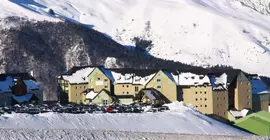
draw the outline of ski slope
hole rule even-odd
[[[181,102],[175,102],[168,105],[171,110],[170,111],[155,113],[144,113],[136,114],[132,113],[100,114],[67,114],[47,113],[34,115],[24,114],[6,114],[0,117],[0,128],[5,129],[72,129],[78,129],[116,131],[148,132],[176,133],[193,134],[205,134],[222,135],[245,136],[250,136],[252,135],[217,121],[202,114],[194,108],[185,105]]]
[[[168,0],[78,0],[80,1],[68,0],[2,0],[0,4],[0,17],[15,16],[21,16],[39,20],[49,20],[53,21],[62,18],[81,23],[93,28],[110,36],[118,42],[124,45],[135,45],[131,40],[134,37],[139,36],[153,41],[154,46],[149,53],[154,56],[165,59],[183,62],[189,64],[201,66],[217,65],[218,64],[229,65],[236,68],[240,68],[247,72],[270,76],[270,70],[266,66],[270,64],[270,17],[268,12],[270,11],[270,0]],[[54,16],[48,14],[48,9],[53,9],[56,15]]]

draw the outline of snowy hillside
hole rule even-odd
[[[131,113],[107,114],[65,114],[47,113],[35,115],[23,114],[7,114],[0,117],[0,128],[9,129],[66,129],[77,129],[100,130],[113,130],[122,131],[145,132],[155,132],[172,133],[203,134],[226,135],[251,135],[235,128],[219,122],[207,117],[194,109],[183,104],[178,102],[173,102],[175,103],[169,104],[170,111],[166,112],[154,113],[130,114]]]
[[[264,67],[270,64],[270,18],[269,14],[270,4],[270,0],[168,0],[115,0],[111,1],[103,0],[79,0],[81,1],[67,0],[2,0],[0,4],[0,17],[13,16],[26,16],[31,19],[46,20],[57,20],[53,17],[61,17],[75,22],[79,22],[107,34],[120,43],[127,45],[134,45],[131,39],[137,36],[152,40],[155,46],[150,50],[150,54],[157,57],[201,66],[222,64],[226,65],[230,65],[236,68],[240,68],[248,72],[261,74],[270,76],[270,69]],[[48,9],[53,9],[56,14],[55,16],[48,14]]]

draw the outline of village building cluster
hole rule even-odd
[[[0,74],[0,106],[11,106],[11,105],[28,103],[37,104],[42,104],[43,102],[43,90],[40,85],[34,78],[33,76],[27,73],[15,73],[11,74]]]
[[[270,99],[268,87],[260,77],[261,76],[247,74],[239,70],[229,70],[221,72],[190,72],[178,70],[149,69],[147,70],[118,68],[120,69],[107,69],[102,66],[83,66],[81,67],[74,67],[69,70],[57,78],[60,93],[59,97],[61,104],[70,103],[84,104],[95,103],[104,105],[108,105],[116,102],[124,104],[130,104],[134,102],[140,102],[154,105],[158,105],[175,101],[182,101],[187,104],[191,104],[201,112],[220,120],[228,120],[232,121],[245,116],[252,111],[268,111],[269,101]]]

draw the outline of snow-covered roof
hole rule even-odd
[[[69,81],[69,83],[73,84],[78,83],[76,84],[81,83],[86,83],[88,82],[87,77],[95,68],[93,67],[86,67],[88,68],[84,68],[77,71],[71,75],[63,75],[63,79]]]
[[[0,81],[0,93],[8,92],[12,92],[11,91],[10,87],[14,86],[14,81],[12,77],[8,76],[7,77],[5,81]]]
[[[270,93],[268,88],[266,87],[265,83],[261,80],[259,76],[250,76],[249,79],[250,83],[251,81],[252,90],[252,94],[263,94]]]
[[[133,78],[134,74],[132,73],[127,73],[123,74],[112,71],[111,72],[111,73],[114,79],[114,83],[132,83],[133,82]]]
[[[213,90],[223,90],[225,89],[226,91],[227,87],[227,74],[223,73],[223,74],[218,77],[217,77],[213,75],[211,75],[209,76],[211,84]]]
[[[12,78],[11,76],[7,76],[5,81],[0,81],[0,93],[8,92],[12,92],[13,91],[9,88],[12,87],[15,85],[16,79]],[[39,89],[41,88],[39,84],[36,81],[32,80],[23,80],[27,87],[27,91],[35,89]]]
[[[155,73],[151,74],[150,74],[146,76],[141,77],[143,76],[139,76],[135,74],[134,78],[133,79],[133,84],[135,84],[146,85],[155,75]]]
[[[191,73],[180,73],[179,76],[179,85],[184,86],[193,86],[206,84],[210,84],[210,80],[208,76],[206,75],[198,75]]]
[[[90,91],[86,94],[86,99],[93,99],[100,93],[97,93],[92,90]]]
[[[230,110],[230,113],[235,117],[244,117],[248,114],[249,110],[248,109],[244,109],[240,111],[236,111]]]
[[[22,96],[18,96],[12,95],[12,98],[18,102],[18,103],[27,102],[32,98],[33,94],[28,93]]]

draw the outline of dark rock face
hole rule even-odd
[[[104,34],[79,24],[75,24],[70,22],[35,22],[13,17],[5,20],[8,24],[10,19],[12,24],[18,24],[9,28],[1,29],[0,34],[0,71],[5,72],[29,72],[33,69],[35,78],[41,83],[44,88],[45,99],[56,99],[57,95],[57,84],[56,77],[67,70],[67,66],[71,67],[75,65],[104,65],[106,58],[111,57],[116,59],[118,67],[140,68],[144,69],[149,68],[186,69],[184,70],[195,69],[201,70],[203,68],[193,67],[177,62],[169,61],[156,58],[150,55],[146,55],[140,51],[128,49],[108,38],[104,36]]]

